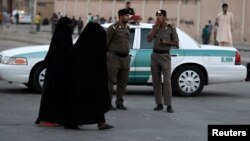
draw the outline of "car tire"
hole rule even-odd
[[[25,86],[32,90],[34,90],[34,88],[32,84],[33,83],[27,82],[29,83],[24,83]]]
[[[43,64],[41,64],[37,66],[34,71],[32,75],[32,79],[31,80],[33,87],[36,92],[41,93],[42,91],[43,82],[44,82],[46,68],[45,67]]]
[[[204,73],[198,67],[194,66],[183,66],[174,72],[172,79],[172,85],[173,93],[180,96],[187,97],[195,96],[199,94],[202,90],[205,84],[205,80]]]

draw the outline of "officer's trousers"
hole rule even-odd
[[[123,105],[124,100],[123,99],[123,95],[125,94],[127,85],[129,72],[130,68],[130,56],[125,57],[121,57],[117,55],[112,53],[108,53],[107,58],[108,77],[108,87],[111,99],[111,102],[114,94],[114,84],[116,80],[117,89],[116,98],[116,105]]]
[[[152,53],[151,56],[151,69],[153,84],[154,93],[155,97],[156,104],[162,104],[164,99],[164,105],[171,105],[172,90],[171,83],[171,57],[169,53],[158,54],[156,53]],[[163,90],[162,87],[162,74],[163,76]]]

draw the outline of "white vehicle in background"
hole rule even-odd
[[[12,13],[11,19],[12,23],[16,23],[16,19],[15,16],[18,11],[19,17],[19,23],[24,24],[31,24],[32,22],[32,15],[28,13],[23,10],[13,10]]]
[[[172,49],[170,53],[172,61],[171,67],[172,71],[172,75],[171,77],[173,92],[178,95],[183,96],[194,96],[200,94],[205,85],[220,83],[236,82],[240,82],[245,80],[247,72],[246,67],[241,64],[241,57],[239,51],[232,47],[224,47],[209,45],[200,45],[187,34],[181,30],[177,28],[177,33],[179,37],[179,49]],[[20,47],[19,48],[11,49],[0,52],[0,80],[11,82],[22,83],[29,87],[34,89],[39,92],[41,91],[44,80],[45,72],[45,68],[43,64],[43,60],[47,53],[49,45],[44,45],[42,46]],[[142,85],[152,85],[152,79],[150,67],[150,56],[152,52],[153,42],[148,43],[146,38],[152,27],[152,24],[141,23],[138,25],[131,25],[130,35],[130,50],[131,60],[129,78],[129,84]],[[106,28],[110,26],[110,24],[104,24],[103,27]]]

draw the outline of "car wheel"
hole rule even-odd
[[[172,79],[172,85],[174,93],[180,96],[189,97],[198,95],[202,90],[205,84],[205,78],[203,73],[198,67],[192,66],[186,66],[182,67],[175,72],[174,73]]]
[[[25,86],[32,90],[35,88],[33,87],[32,83],[28,82],[29,83],[24,83]]]
[[[40,93],[42,92],[42,88],[44,81],[45,77],[45,73],[46,69],[44,65],[41,64],[36,67],[32,76],[32,83],[35,91],[36,91]]]

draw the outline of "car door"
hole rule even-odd
[[[135,81],[135,70],[132,68],[135,68],[135,58],[137,50],[136,48],[137,44],[137,42],[136,38],[138,38],[138,29],[137,31],[136,27],[132,27],[130,30],[130,37],[129,41],[130,53],[131,58],[130,65],[129,79],[129,83],[134,83]]]
[[[137,51],[135,59],[135,73],[134,73],[136,80],[137,83],[151,83],[152,81],[150,65],[151,60],[151,56],[153,45],[153,40],[150,44],[147,40],[147,36],[151,30],[150,28],[142,28],[139,30],[140,40],[139,38],[140,47]],[[171,63],[172,68],[178,64],[183,58],[183,51],[180,49],[171,49],[171,53],[172,65]]]

